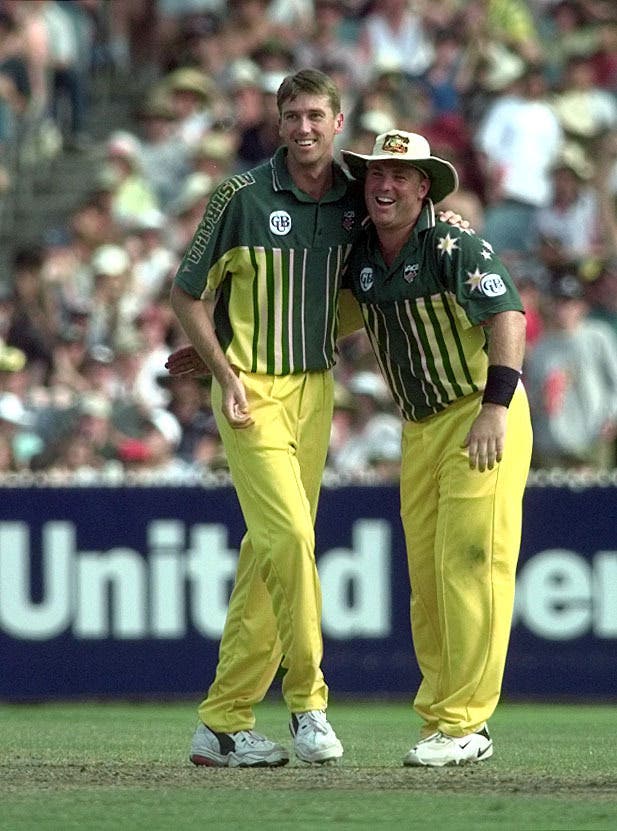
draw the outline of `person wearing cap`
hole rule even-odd
[[[588,319],[588,304],[584,285],[576,272],[570,270],[553,276],[549,289],[550,304],[548,308],[545,334],[537,341],[525,365],[525,382],[530,396],[535,438],[532,465],[537,468],[556,468],[577,470],[609,468],[615,466],[614,443],[617,432],[617,337],[605,321]]]
[[[116,131],[110,137],[106,145],[108,170],[112,173],[115,179],[112,185],[111,204],[111,212],[114,219],[119,225],[126,228],[144,213],[159,208],[158,199],[154,188],[143,172],[141,155],[142,149],[140,140],[134,134],[124,131]]]
[[[347,438],[336,450],[331,446],[330,463],[337,472],[352,480],[362,481],[371,466],[371,458],[376,448],[382,446],[397,446],[398,459],[400,462],[401,428],[401,420],[392,410],[392,404],[387,385],[381,375],[368,369],[353,374],[347,383],[347,387],[354,403],[352,423],[350,433]]]
[[[141,147],[139,155],[143,174],[153,190],[161,210],[168,211],[171,203],[192,167],[189,149],[176,132],[176,115],[167,95],[160,92],[152,92],[138,109],[136,113],[140,130]]]
[[[549,270],[570,269],[575,262],[598,255],[602,248],[603,239],[600,207],[597,193],[592,185],[594,167],[581,144],[574,142],[565,142],[551,168],[552,194],[549,204],[537,209],[532,225],[531,246],[544,266]]]
[[[213,120],[213,110],[219,95],[215,84],[208,74],[195,67],[179,67],[163,79],[155,91],[167,96],[174,113],[176,122],[175,132],[189,150],[193,150],[211,127]]]
[[[520,381],[525,341],[525,321],[522,304],[511,278],[489,242],[468,229],[457,228],[436,219],[434,206],[457,188],[458,175],[451,163],[433,155],[424,136],[392,129],[377,137],[372,154],[341,153],[353,176],[364,182],[364,194],[371,223],[350,254],[344,278],[360,305],[366,329],[380,367],[404,420],[400,488],[412,594],[411,619],[414,647],[423,678],[413,704],[422,721],[421,738],[404,757],[405,766],[440,766],[487,760],[494,751],[487,723],[497,706],[506,657],[513,607],[516,567],[521,535],[522,499],[530,462],[532,435],[526,394]]]

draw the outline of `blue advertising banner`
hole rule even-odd
[[[10,701],[94,697],[201,696],[211,682],[244,523],[232,487],[120,487],[10,487],[0,489],[0,699]],[[504,687],[504,697],[615,697],[617,618],[617,486],[575,488],[551,485],[527,488],[515,617]],[[324,671],[332,693],[411,696],[419,681],[410,635],[409,592],[403,536],[398,513],[398,489],[392,485],[323,488],[317,526],[318,565],[323,589]]]

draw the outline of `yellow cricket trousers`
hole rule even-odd
[[[282,684],[283,697],[291,713],[326,708],[328,691],[322,674],[321,593],[314,552],[314,523],[330,435],[334,383],[330,371],[281,376],[240,373],[255,424],[245,429],[233,430],[221,413],[221,388],[213,381],[212,404],[247,530],[241,545],[237,572],[221,642],[215,679],[198,711],[201,721],[221,733],[253,728],[255,721],[253,706],[266,695],[282,659],[286,671]]]
[[[502,461],[490,471],[471,470],[463,442],[482,402],[480,394],[461,399],[446,410],[419,423],[404,423],[401,483],[401,514],[405,533],[411,589],[411,614],[414,649],[423,678],[413,704],[424,723],[422,734],[426,736],[438,730],[453,736],[462,736],[480,727],[493,714],[499,699],[509,639],[514,598],[515,576],[521,537],[522,499],[530,463],[532,436],[528,404],[524,389],[520,383],[508,410],[506,439]]]

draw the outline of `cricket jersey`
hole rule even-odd
[[[343,266],[349,250],[359,233],[364,211],[361,190],[337,164],[333,162],[333,186],[319,201],[295,187],[285,163],[286,148],[280,148],[270,161],[247,172],[234,175],[224,181],[212,195],[203,218],[174,278],[177,284],[196,299],[214,291],[216,299],[214,316],[217,337],[231,365],[247,372],[281,375],[328,369],[334,364],[338,309],[337,300]]]
[[[360,305],[366,328],[382,372],[388,383],[403,417],[407,420],[418,421],[443,410],[455,401],[484,388],[488,368],[487,335],[481,324],[497,313],[510,310],[523,311],[522,303],[510,276],[488,242],[476,236],[474,231],[461,229],[435,219],[434,206],[428,199],[407,242],[391,267],[387,266],[380,251],[376,233],[372,225],[351,252],[345,274],[345,286],[351,289]]]

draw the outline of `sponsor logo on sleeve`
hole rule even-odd
[[[507,289],[501,276],[494,273],[490,273],[483,276],[480,282],[480,289],[482,293],[489,297],[496,297],[505,294]]]
[[[506,293],[507,288],[501,276],[495,273],[486,273],[481,271],[477,266],[474,272],[468,272],[468,278],[465,283],[470,287],[470,293],[476,290],[488,297],[497,297]]]

